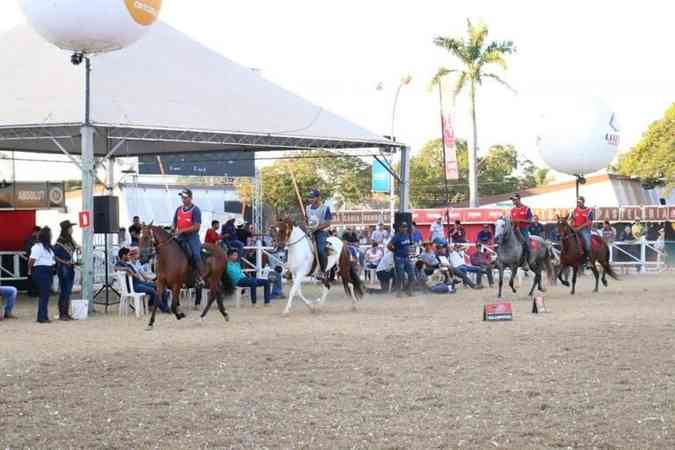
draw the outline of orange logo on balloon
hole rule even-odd
[[[139,25],[146,26],[152,25],[158,18],[161,7],[162,0],[125,0],[125,3],[128,10],[132,17]]]

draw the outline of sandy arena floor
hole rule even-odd
[[[480,304],[494,299],[495,290],[464,291],[452,296],[423,296],[401,299],[373,295],[366,298],[358,312],[352,313],[340,289],[335,289],[321,313],[313,316],[298,302],[289,318],[280,318],[281,303],[268,308],[229,310],[233,319],[226,324],[215,310],[201,326],[194,312],[182,322],[161,314],[155,332],[144,332],[145,321],[100,314],[85,322],[36,325],[34,304],[24,299],[16,310],[21,320],[0,322],[0,448],[133,448],[434,449],[458,448],[563,449],[675,449],[675,273],[658,275],[630,276],[591,296],[589,277],[582,280],[576,298],[557,286],[546,295],[549,314],[532,315],[523,291],[515,302],[515,320],[510,323],[483,323]]]

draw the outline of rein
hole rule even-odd
[[[290,247],[299,243],[303,240],[310,237],[304,232],[303,231],[303,235],[297,240],[291,243],[287,243],[286,246],[289,247]]]

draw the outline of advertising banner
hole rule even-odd
[[[376,160],[372,164],[372,192],[379,193],[390,193],[390,174],[382,163]]]

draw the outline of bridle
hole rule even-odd
[[[290,243],[286,242],[285,247],[289,248],[299,243],[303,240],[305,239],[309,239],[309,237],[306,232],[301,229],[303,233],[303,235],[295,241]],[[290,225],[286,223],[283,224],[291,230],[288,232],[289,238],[292,231],[293,226]]]

